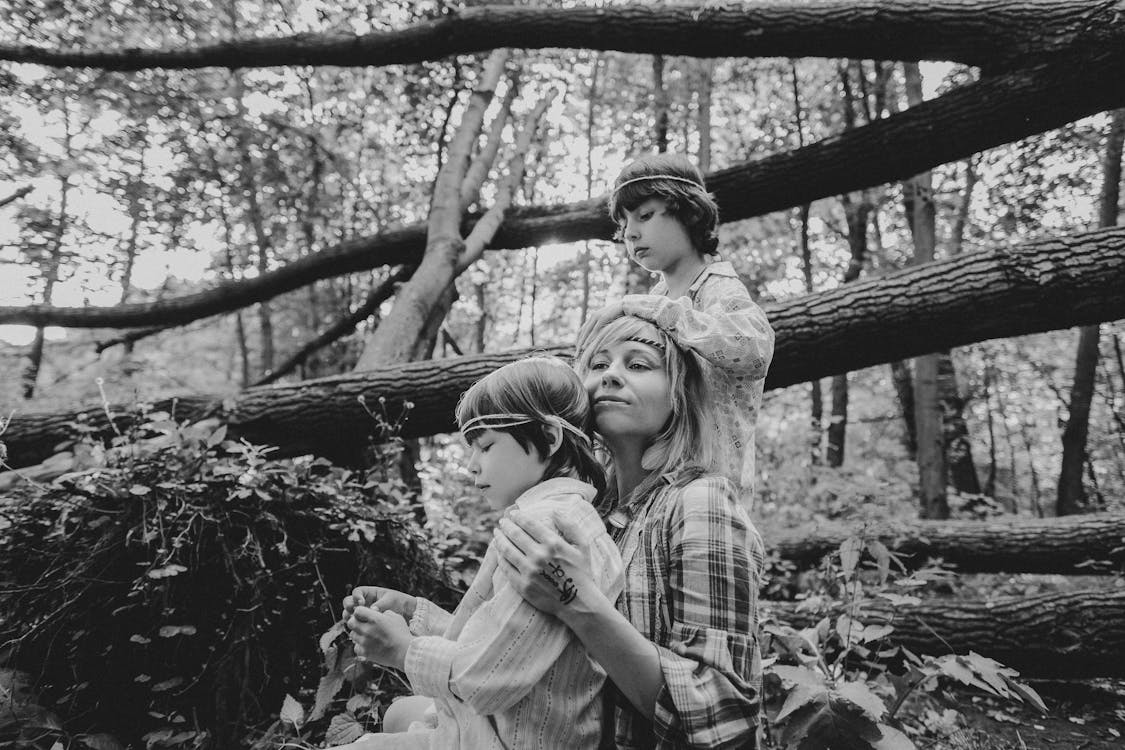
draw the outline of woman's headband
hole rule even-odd
[[[537,422],[542,422],[570,432],[582,439],[586,444],[591,444],[591,437],[572,424],[556,415],[545,415],[537,417],[519,413],[499,413],[481,415],[468,420],[460,427],[461,433],[466,436],[471,431],[479,429],[499,429]]]
[[[703,190],[704,186],[699,182],[691,179],[669,174],[657,174],[638,177],[627,180],[615,186],[613,192],[616,193],[626,186],[640,181],[657,180],[659,179],[677,181],[687,183]]]

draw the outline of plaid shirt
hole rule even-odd
[[[649,321],[669,335],[678,345],[700,356],[712,403],[725,407],[715,410],[715,428],[719,453],[716,471],[726,476],[739,487],[739,498],[748,511],[752,509],[755,475],[754,434],[763,394],[764,380],[773,355],[774,334],[763,311],[753,300],[731,264],[726,261],[716,261],[705,266],[682,298],[668,298],[666,284],[660,280],[647,295],[625,295],[622,300],[623,312]]]
[[[757,583],[764,556],[762,541],[739,501],[734,485],[723,477],[708,475],[677,486],[669,473],[647,502],[613,514],[610,521],[625,518],[623,528],[611,528],[625,564],[625,589],[616,606],[635,628],[657,646],[665,684],[657,698],[654,721],[650,723],[614,688],[608,692],[615,709],[615,740],[617,748],[755,748],[761,701],[762,666],[757,641]]]

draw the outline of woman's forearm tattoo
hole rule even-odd
[[[577,590],[572,578],[566,575],[565,569],[560,565],[556,563],[548,563],[547,570],[541,570],[540,575],[548,581],[558,592],[560,596],[560,602],[564,604],[568,604],[576,598]]]

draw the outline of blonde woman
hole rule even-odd
[[[694,355],[679,349],[667,334],[644,320],[627,316],[608,323],[588,339],[576,365],[593,403],[595,429],[610,454],[608,488],[599,506],[622,556],[625,569],[624,592],[617,600],[600,592],[588,549],[573,525],[559,517],[554,525],[518,512],[501,521],[496,541],[501,569],[528,603],[564,622],[608,676],[606,699],[613,716],[602,737],[603,745],[624,748],[756,748],[760,707],[761,665],[757,641],[757,581],[762,562],[762,545],[731,481],[714,472],[717,450],[702,373]],[[572,581],[575,597],[563,597],[543,573],[560,570]]]

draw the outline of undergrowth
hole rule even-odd
[[[338,619],[341,598],[355,583],[387,581],[447,602],[452,594],[417,525],[410,499],[401,481],[379,470],[368,474],[346,471],[315,458],[271,461],[266,448],[226,439],[225,428],[184,427],[162,413],[145,413],[131,432],[117,436],[109,448],[90,442],[87,463],[47,484],[24,482],[7,496],[0,527],[0,746],[89,748],[138,747],[214,748],[243,745],[259,737],[287,693],[312,693],[322,660],[316,639]]]

